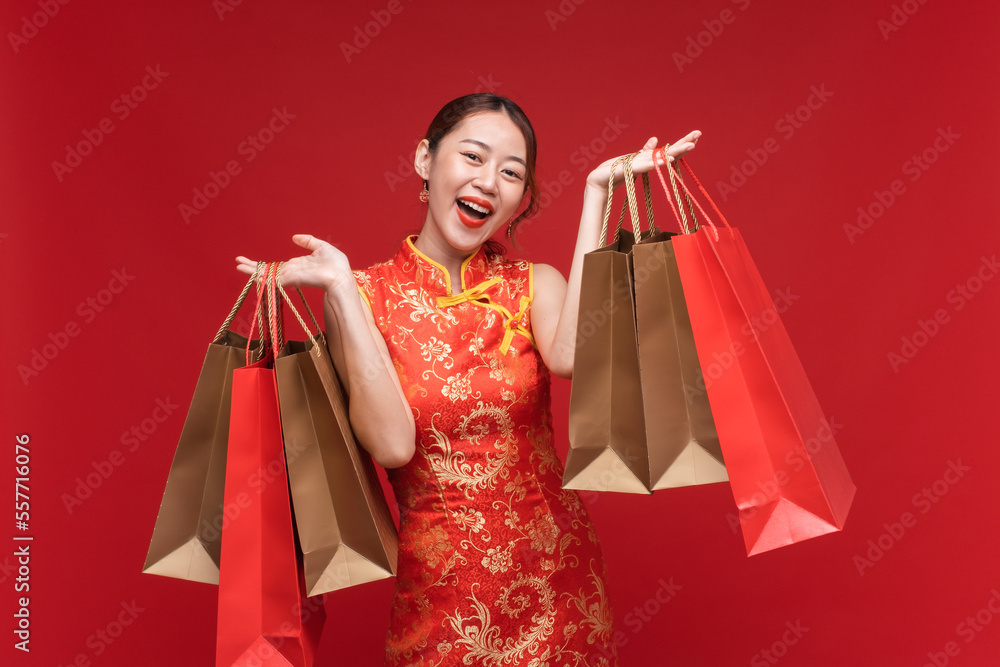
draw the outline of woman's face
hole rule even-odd
[[[435,155],[430,155],[425,139],[417,148],[416,165],[418,174],[428,181],[429,199],[425,230],[439,233],[452,247],[470,253],[497,232],[513,215],[522,201],[526,185],[526,144],[521,130],[502,112],[484,112],[467,117],[440,141]]]

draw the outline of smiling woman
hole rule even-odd
[[[563,467],[554,448],[550,406],[550,373],[571,377],[583,254],[596,248],[613,160],[601,164],[588,178],[577,246],[569,283],[552,267],[507,259],[491,245],[491,237],[507,224],[509,234],[537,208],[535,135],[525,113],[510,100],[491,94],[475,94],[453,100],[438,113],[416,151],[414,166],[425,185],[426,217],[420,233],[405,240],[392,260],[353,273],[343,252],[311,236],[297,235],[293,240],[313,253],[287,262],[281,282],[324,288],[327,335],[333,357],[350,399],[350,419],[359,442],[386,468],[400,508],[399,566],[386,646],[386,664],[420,666],[546,664],[591,667],[617,665],[604,561],[595,530],[576,492],[562,489]],[[652,170],[652,137],[632,162],[636,173]],[[670,148],[672,157],[692,150],[699,135],[695,131]],[[239,269],[250,274],[257,263],[239,257]]]

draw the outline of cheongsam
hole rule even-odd
[[[612,635],[612,615],[605,584],[605,565],[594,528],[576,492],[560,488],[564,469],[554,449],[550,405],[550,376],[533,341],[530,314],[533,291],[531,264],[479,251],[463,262],[461,292],[453,296],[448,271],[416,249],[411,236],[391,260],[354,274],[385,341],[416,422],[416,451],[408,465],[387,471],[400,509],[399,564],[387,638],[386,666],[444,667],[453,665],[607,667],[618,665]]]

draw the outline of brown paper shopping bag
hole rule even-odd
[[[711,410],[671,239],[678,234],[657,231],[653,219],[648,178],[644,178],[649,233],[632,249],[631,272],[635,296],[637,339],[651,490],[728,481],[728,477]],[[636,207],[632,173],[626,164],[626,186],[630,207]],[[682,226],[687,219],[681,207]]]
[[[622,234],[624,208],[614,237],[607,245],[584,256],[573,378],[570,399],[569,429],[570,449],[567,456],[563,485],[566,489],[649,493],[650,480],[641,388],[629,256],[637,237],[637,218],[633,211],[633,234]],[[611,205],[611,185],[600,238],[603,242],[607,236]]]
[[[256,272],[247,283],[230,313],[208,348],[171,467],[142,572],[214,584],[218,583],[223,513],[223,501],[233,370],[245,365],[247,338],[228,330],[258,275]],[[261,348],[257,342],[252,347]]]
[[[306,306],[317,332],[313,335],[279,286],[286,301],[309,337],[307,342],[287,342],[275,363],[280,411],[292,501],[298,536],[303,554],[307,595],[314,595],[394,576],[397,564],[397,533],[371,458],[357,443],[351,430],[346,402],[319,325]]]

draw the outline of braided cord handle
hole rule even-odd
[[[669,167],[670,162],[667,158],[666,152],[670,144],[666,144],[661,148],[654,150],[653,157],[654,165],[675,218],[678,222],[683,233],[687,234],[697,229],[692,200],[685,194],[685,198],[690,208],[692,225],[689,227],[684,207],[680,205],[681,195],[676,183],[677,174]],[[658,155],[668,167],[668,171],[672,187],[668,187],[661,170],[657,159]],[[673,190],[673,196],[670,195]]]
[[[729,229],[732,235],[732,228],[723,214],[700,181],[694,173],[685,159],[682,158],[678,161],[682,164],[706,199],[710,204],[724,225]]]
[[[706,223],[713,231],[717,241],[719,237],[718,230],[698,200],[694,198],[674,165],[666,159],[666,146],[654,152],[654,164],[673,211],[684,233],[688,234],[693,232],[687,227],[683,208],[680,203],[680,195],[677,186],[679,184],[691,210],[693,223],[695,206],[700,211]],[[732,228],[684,159],[679,157],[678,161],[683,164],[703,194],[710,203],[722,222],[730,231],[730,236],[733,236]],[[656,159],[657,152],[666,164],[670,179],[677,202],[676,206]]]
[[[220,342],[229,329],[233,322],[237,313],[242,306],[251,288],[259,276],[261,271],[264,266],[264,262],[258,262],[254,272],[244,287],[230,313],[219,329],[212,342],[216,343]]]
[[[274,287],[281,295],[291,311],[302,327],[312,344],[313,350],[317,357],[321,356],[322,352],[322,348],[318,343],[311,330],[295,307],[290,298],[278,279],[277,273],[274,283]],[[300,288],[295,287],[309,316],[315,326],[317,333],[321,331],[320,327]],[[277,271],[279,274],[281,266],[285,263],[281,262],[278,265]]]
[[[272,351],[276,359],[284,343],[283,333],[282,311],[276,295],[280,266],[280,262],[275,262],[268,265],[268,270],[266,284],[266,293]]]
[[[639,222],[638,207],[635,189],[635,177],[632,168],[632,163],[635,157],[639,153],[634,153],[626,156],[623,166],[624,176],[624,181],[626,189],[626,197],[631,219],[633,234],[637,244],[640,240],[640,233],[641,231]]]
[[[253,339],[255,325],[260,328],[260,344],[251,358],[251,349],[248,341],[246,353],[246,364],[249,365],[258,361],[263,357],[267,344],[267,335],[266,328],[264,324],[264,302],[263,298],[265,290],[265,286],[262,280],[257,282],[257,295],[254,318],[251,321],[251,325],[248,339]],[[258,262],[258,274],[263,266],[266,274],[266,264],[262,262]]]
[[[614,189],[614,175],[618,165],[624,162],[625,157],[620,157],[614,161],[611,167],[611,176],[609,177],[608,194],[603,220],[600,236],[600,243],[605,244],[608,231],[608,226],[612,204],[612,197]],[[620,231],[624,218],[624,208],[623,208],[618,227],[618,231]],[[618,232],[616,232],[615,238],[618,238]]]

